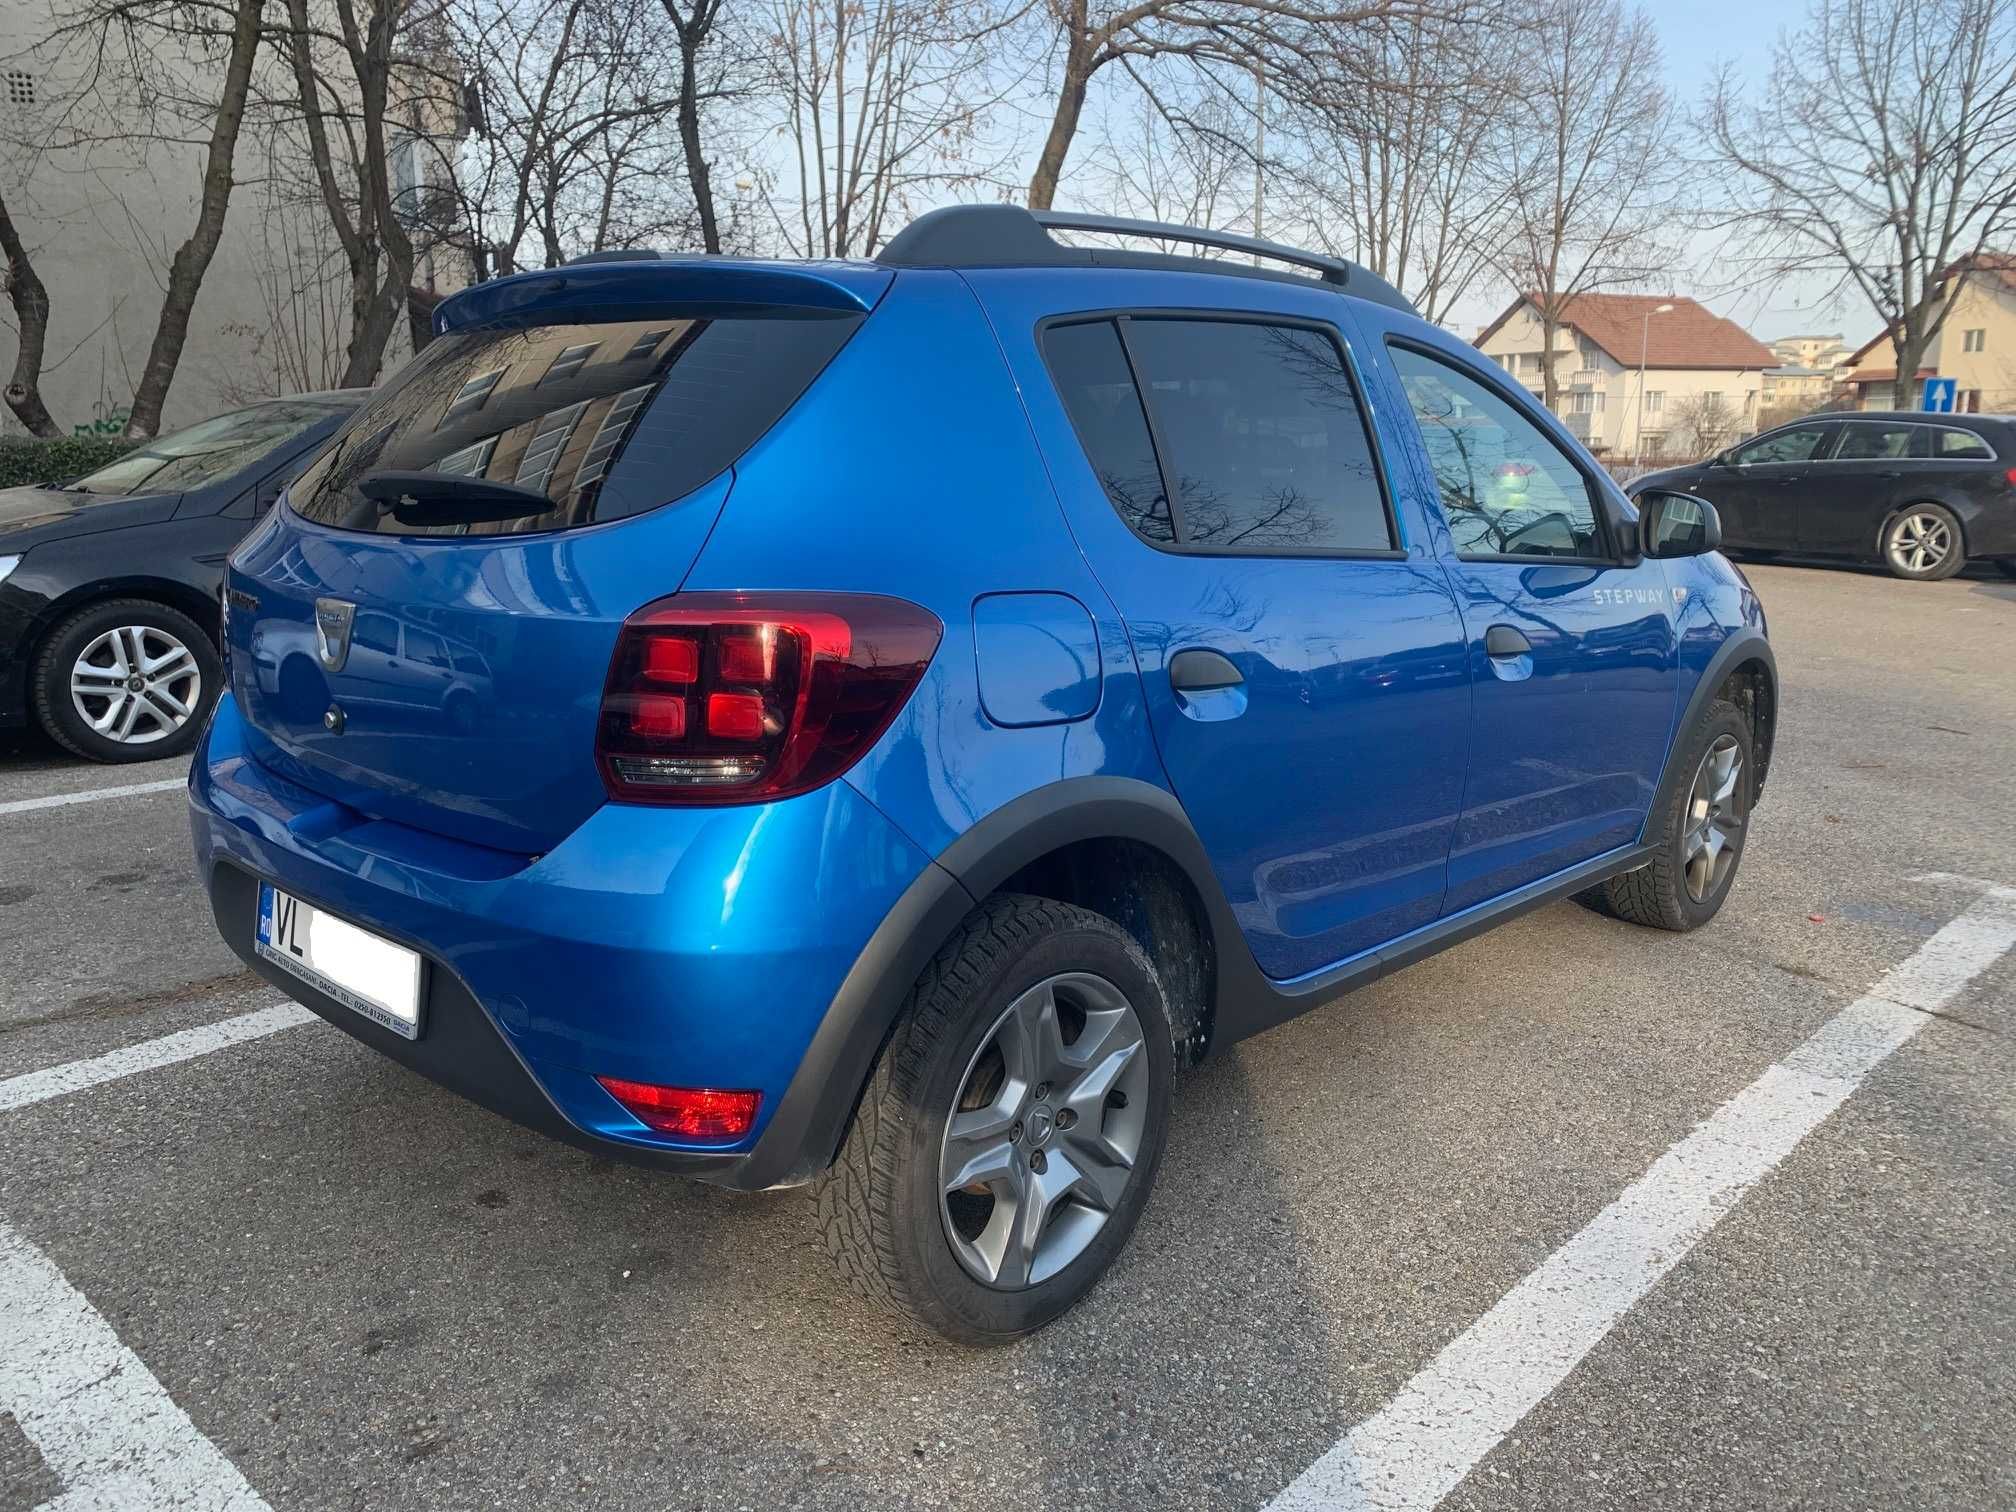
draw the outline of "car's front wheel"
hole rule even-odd
[[[185,753],[193,744],[221,682],[221,663],[209,635],[192,619],[171,607],[149,600],[119,599],[86,606],[59,622],[43,645],[32,673],[32,695],[39,720],[51,738],[75,754],[100,762],[119,763],[158,759]]]
[[[1051,1322],[1087,1294],[1126,1243],[1148,1199],[1165,1141],[1174,1067],[1172,1040],[1157,972],[1136,942],[1111,920],[1072,904],[1006,894],[976,909],[922,977],[876,1069],[840,1158],[817,1189],[824,1243],[851,1283],[876,1305],[951,1338],[970,1343],[1004,1343]]]
[[[1691,776],[1655,817],[1656,855],[1651,864],[1607,880],[1576,897],[1598,911],[1629,922],[1679,932],[1695,930],[1715,917],[1732,887],[1747,836],[1754,783],[1754,749],[1751,725],[1741,708],[1719,699],[1698,719],[1678,757]]]
[[[1966,560],[1960,524],[1952,512],[1937,504],[1926,503],[1908,506],[1886,525],[1882,541],[1883,560],[1893,575],[1909,580],[1932,581],[1948,578],[1960,571]]]

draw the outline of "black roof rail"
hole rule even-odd
[[[1077,265],[1149,266],[1304,281],[1304,276],[1203,258],[1065,246],[1048,235],[1052,229],[1138,236],[1258,255],[1315,272],[1323,282],[1373,301],[1416,315],[1413,305],[1389,283],[1349,260],[1234,233],[1153,221],[997,204],[943,207],[918,218],[885,245],[875,260],[883,265],[961,268]]]

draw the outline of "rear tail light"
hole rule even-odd
[[[866,594],[679,594],[647,606],[626,622],[613,656],[598,723],[597,757],[609,795],[624,801],[670,804],[726,804],[779,798],[811,790],[839,776],[873,745],[915,688],[939,643],[943,629],[935,615],[907,601]]]
[[[697,1140],[734,1140],[747,1134],[753,1126],[762,1093],[754,1091],[669,1087],[598,1076],[597,1081],[613,1098],[642,1123],[659,1133]]]
[[[2005,472],[2005,480],[2012,486],[2016,486],[2016,467],[2012,467]]]

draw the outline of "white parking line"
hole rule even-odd
[[[0,1400],[65,1489],[40,1512],[80,1512],[93,1509],[201,1508],[206,1512],[263,1512],[268,1506],[227,1458],[202,1434],[143,1363],[48,1258],[5,1223],[0,1223]]]
[[[1743,1197],[1858,1088],[1865,1077],[2016,942],[2016,889],[1996,887],[1931,937],[1920,949],[1656,1161],[1638,1181],[1446,1348],[1378,1412],[1355,1428],[1269,1503],[1268,1512],[1424,1512],[1438,1504]]]
[[[250,1013],[162,1036],[88,1059],[71,1062],[0,1081],[0,1112],[10,1111],[127,1076],[190,1059],[314,1020],[313,1012],[292,1002],[283,1002]]]
[[[99,800],[164,792],[186,786],[187,776],[180,776],[155,782],[120,785],[75,792],[0,802],[0,816],[85,803]]]

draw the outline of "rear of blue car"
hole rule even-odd
[[[566,1138],[625,1146],[643,1158],[742,1186],[804,1179],[824,1156],[798,1125],[755,1160],[822,1018],[877,927],[931,860],[839,774],[875,743],[924,675],[943,633],[939,614],[909,598],[743,580],[715,592],[677,594],[725,510],[760,488],[776,513],[816,436],[779,438],[789,466],[746,484],[734,465],[835,364],[889,287],[885,271],[615,265],[476,290],[434,347],[388,386],[233,560],[227,589],[229,688],[192,776],[198,851],[223,935],[253,963],[351,1033],[494,1109]],[[364,497],[360,477],[424,471],[511,480],[548,501],[543,513],[460,523],[408,524],[421,511]],[[414,953],[390,955],[392,975],[344,980],[337,955],[369,949],[348,928]]]

